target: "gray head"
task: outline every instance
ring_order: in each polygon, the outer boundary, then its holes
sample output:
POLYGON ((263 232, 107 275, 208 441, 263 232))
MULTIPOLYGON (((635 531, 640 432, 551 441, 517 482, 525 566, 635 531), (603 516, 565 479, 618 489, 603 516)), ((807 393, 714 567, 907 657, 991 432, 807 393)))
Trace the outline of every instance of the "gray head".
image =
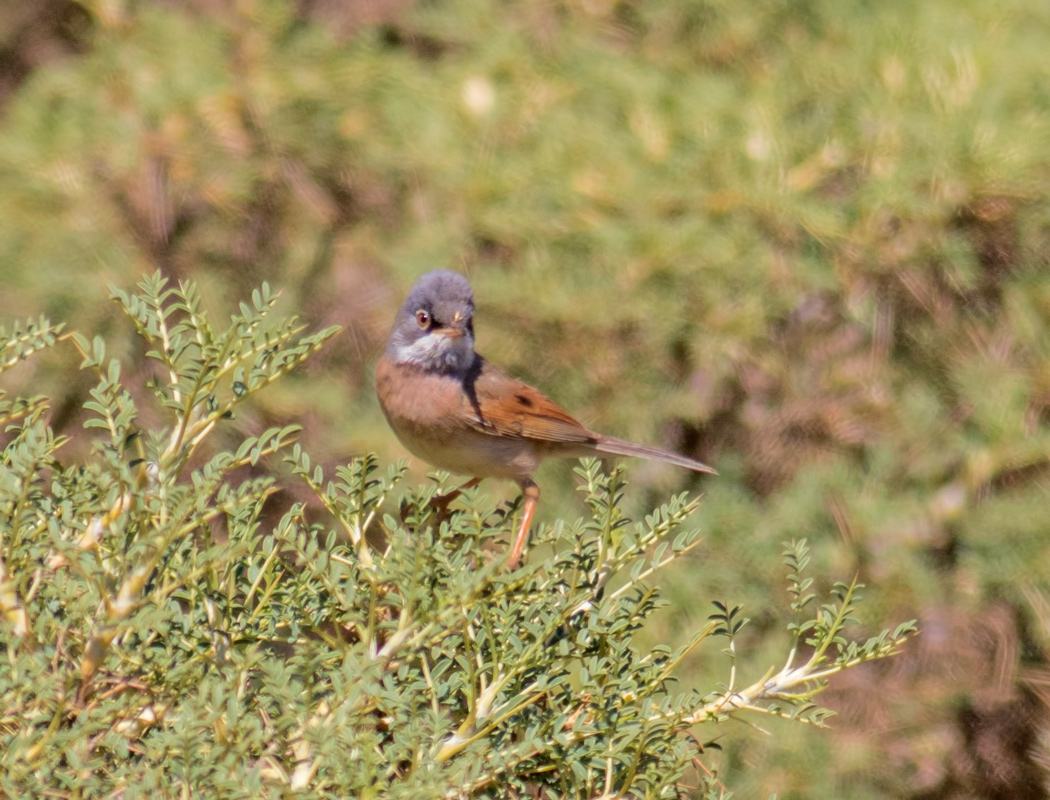
POLYGON ((442 372, 463 372, 473 364, 475 357, 473 323, 474 303, 472 290, 465 276, 447 270, 435 270, 420 277, 413 286, 397 315, 387 347, 387 355, 397 363, 407 363, 442 372))

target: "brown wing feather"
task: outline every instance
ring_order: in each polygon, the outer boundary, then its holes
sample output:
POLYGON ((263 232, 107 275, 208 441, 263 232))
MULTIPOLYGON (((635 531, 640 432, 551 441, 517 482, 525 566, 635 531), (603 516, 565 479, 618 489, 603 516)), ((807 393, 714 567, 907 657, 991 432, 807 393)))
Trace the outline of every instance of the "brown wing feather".
POLYGON ((554 402, 534 388, 505 374, 479 356, 475 366, 465 380, 466 400, 470 406, 469 416, 473 427, 484 432, 507 437, 557 442, 593 443, 599 439, 554 402))

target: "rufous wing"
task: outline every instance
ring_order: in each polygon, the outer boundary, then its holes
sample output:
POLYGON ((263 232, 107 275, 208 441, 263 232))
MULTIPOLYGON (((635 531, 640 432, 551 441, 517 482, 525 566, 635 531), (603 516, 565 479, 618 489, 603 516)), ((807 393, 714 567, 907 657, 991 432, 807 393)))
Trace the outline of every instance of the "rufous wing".
POLYGON ((478 362, 465 381, 465 400, 469 405, 468 413, 473 427, 484 432, 505 437, 567 443, 596 443, 600 437, 590 431, 549 398, 534 388, 507 375, 478 356, 478 362))
POLYGON ((475 429, 502 437, 572 444, 576 443, 593 446, 595 450, 610 454, 659 460, 695 471, 716 474, 714 469, 703 463, 676 453, 599 434, 590 431, 549 398, 534 388, 507 375, 478 356, 477 361, 464 383, 464 401, 470 405, 464 416, 475 429))

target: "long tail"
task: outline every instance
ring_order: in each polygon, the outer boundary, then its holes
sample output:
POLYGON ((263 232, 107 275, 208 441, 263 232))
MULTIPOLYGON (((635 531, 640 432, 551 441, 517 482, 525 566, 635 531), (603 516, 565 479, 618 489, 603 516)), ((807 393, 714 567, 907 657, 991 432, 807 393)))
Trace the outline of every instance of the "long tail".
POLYGON ((715 470, 709 466, 700 462, 675 453, 610 437, 603 437, 596 443, 595 447, 598 451, 615 455, 646 458, 659 460, 701 473, 718 474, 715 470))

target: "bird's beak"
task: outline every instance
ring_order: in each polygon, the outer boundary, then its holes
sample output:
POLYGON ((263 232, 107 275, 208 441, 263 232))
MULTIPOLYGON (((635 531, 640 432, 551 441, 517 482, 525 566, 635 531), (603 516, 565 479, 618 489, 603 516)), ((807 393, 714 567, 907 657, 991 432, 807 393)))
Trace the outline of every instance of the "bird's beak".
POLYGON ((450 324, 444 327, 437 329, 433 332, 451 339, 462 338, 467 335, 467 328, 468 318, 459 312, 456 312, 450 324))

